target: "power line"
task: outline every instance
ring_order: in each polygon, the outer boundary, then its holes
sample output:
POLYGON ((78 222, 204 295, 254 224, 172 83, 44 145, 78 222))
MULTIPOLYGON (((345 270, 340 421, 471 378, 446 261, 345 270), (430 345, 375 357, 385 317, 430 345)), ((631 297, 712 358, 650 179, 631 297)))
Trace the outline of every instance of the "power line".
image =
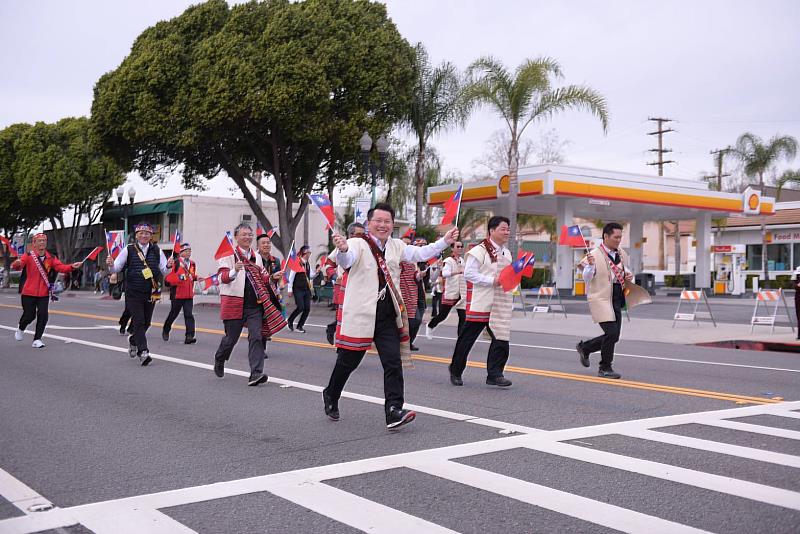
POLYGON ((649 117, 647 121, 656 122, 657 124, 657 130, 654 132, 650 132, 646 135, 658 135, 658 148, 650 149, 649 152, 656 152, 658 156, 658 161, 654 162, 648 162, 647 165, 658 165, 658 175, 663 177, 663 165, 676 162, 673 160, 663 160, 663 154, 673 151, 670 149, 665 149, 663 146, 663 134, 676 131, 670 128, 664 129, 663 126, 666 123, 673 122, 673 119, 661 118, 662 117, 654 118, 649 117))

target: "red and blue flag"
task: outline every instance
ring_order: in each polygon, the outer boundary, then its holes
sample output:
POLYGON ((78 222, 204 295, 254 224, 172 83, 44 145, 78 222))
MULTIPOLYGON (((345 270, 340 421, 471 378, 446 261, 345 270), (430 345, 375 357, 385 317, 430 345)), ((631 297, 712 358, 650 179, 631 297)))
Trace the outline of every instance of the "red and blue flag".
POLYGON ((333 231, 335 220, 334 210, 330 200, 326 194, 317 193, 308 195, 313 203, 320 211, 326 219, 327 227, 333 231))
POLYGON ((577 225, 569 226, 563 225, 561 231, 559 241, 559 245, 563 245, 577 247, 586 247, 586 243, 584 239, 579 226, 577 225))
POLYGON ((204 279, 204 289, 207 289, 211 287, 211 286, 215 286, 219 285, 219 275, 220 274, 216 273, 204 279))
POLYGON ((525 253, 520 257, 502 270, 498 278, 502 287, 505 292, 511 291, 521 283, 523 272, 529 264, 533 253, 525 253))
POLYGON ((445 212, 442 218, 441 225, 447 225, 452 224, 455 219, 456 221, 460 209, 463 187, 463 183, 450 199, 444 203, 443 207, 445 212))

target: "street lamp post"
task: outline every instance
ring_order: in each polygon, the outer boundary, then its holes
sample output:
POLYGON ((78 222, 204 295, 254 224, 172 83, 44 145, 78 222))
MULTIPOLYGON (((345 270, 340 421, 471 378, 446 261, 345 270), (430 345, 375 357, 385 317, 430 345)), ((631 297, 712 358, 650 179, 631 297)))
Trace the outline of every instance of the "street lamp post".
POLYGON ((130 209, 134 203, 136 192, 132 185, 128 190, 129 204, 123 204, 124 187, 120 186, 116 191, 116 194, 119 206, 121 207, 124 221, 123 241, 126 245, 128 242, 128 217, 130 209))
POLYGON ((370 154, 374 142, 366 130, 360 139, 359 143, 361 150, 364 176, 367 176, 369 172, 371 176, 371 207, 374 207, 376 203, 376 186, 378 170, 380 171, 380 175, 382 180, 384 179, 385 162, 388 150, 389 142, 383 134, 379 136, 374 145, 379 155, 379 168, 371 161, 370 154))

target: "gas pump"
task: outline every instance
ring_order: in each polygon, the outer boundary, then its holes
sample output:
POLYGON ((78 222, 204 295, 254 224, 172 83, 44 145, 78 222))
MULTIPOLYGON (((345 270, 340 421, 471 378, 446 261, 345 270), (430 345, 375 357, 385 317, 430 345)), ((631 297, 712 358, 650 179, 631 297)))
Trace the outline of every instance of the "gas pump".
POLYGON ((714 293, 719 294, 742 295, 745 291, 745 277, 744 270, 746 258, 745 253, 745 245, 717 245, 712 247, 715 269, 717 274, 714 286, 714 293))

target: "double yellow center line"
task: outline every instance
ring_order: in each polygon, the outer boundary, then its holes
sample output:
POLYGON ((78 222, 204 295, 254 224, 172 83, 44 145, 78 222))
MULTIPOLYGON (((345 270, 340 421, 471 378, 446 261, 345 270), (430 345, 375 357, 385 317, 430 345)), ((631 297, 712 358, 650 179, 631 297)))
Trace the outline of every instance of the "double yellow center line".
MULTIPOLYGON (((733 402, 737 404, 772 404, 782 402, 782 399, 765 398, 657 384, 620 379, 613 380, 592 376, 507 365, 504 371, 524 375, 561 379, 599 384, 606 386, 619 387, 711 399, 733 402)), ((61 315, 106 321, 118 322, 118 318, 107 316, 77 312, 57 310, 50 310, 51 314, 61 315)), ((272 342, 289 344, 326 349, 331 349, 330 345, 324 343, 276 337, 272 337, 272 342)), ((412 360, 449 365, 451 359, 428 355, 414 354, 412 360)), ((224 335, 224 330, 197 327, 195 331, 212 334, 224 335)), ((468 367, 485 369, 486 365, 480 362, 467 362, 468 367)), ((0 304, 0 307, 22 309, 16 305, 0 304)), ((153 326, 163 326, 163 323, 153 322, 153 326)), ((184 327, 177 325, 173 328, 184 329, 184 327)), ((369 353, 376 354, 372 349, 369 353)))

